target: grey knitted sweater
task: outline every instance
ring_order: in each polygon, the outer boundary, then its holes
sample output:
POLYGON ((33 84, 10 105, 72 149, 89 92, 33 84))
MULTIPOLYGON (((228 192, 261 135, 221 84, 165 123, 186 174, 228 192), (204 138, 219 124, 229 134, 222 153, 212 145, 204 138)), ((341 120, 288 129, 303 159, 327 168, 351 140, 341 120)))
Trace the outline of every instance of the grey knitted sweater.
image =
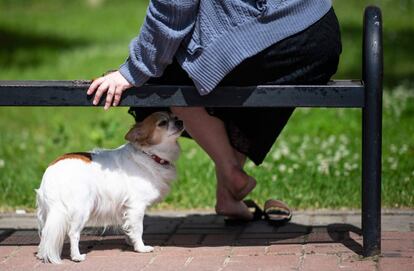
POLYGON ((225 75, 245 59, 254 55, 275 43, 305 29, 325 15, 331 7, 331 0, 151 0, 139 35, 131 41, 128 59, 120 67, 121 74, 132 84, 136 86, 142 86, 149 78, 161 76, 166 66, 170 64, 175 56, 182 67, 193 81, 201 95, 207 94, 213 90, 225 75))

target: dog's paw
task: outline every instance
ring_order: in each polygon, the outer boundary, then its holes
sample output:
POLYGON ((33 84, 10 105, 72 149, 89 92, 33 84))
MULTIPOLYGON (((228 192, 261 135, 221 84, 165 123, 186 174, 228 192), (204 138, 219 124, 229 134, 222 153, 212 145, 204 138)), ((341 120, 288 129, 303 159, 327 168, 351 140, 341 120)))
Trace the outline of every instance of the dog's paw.
POLYGON ((86 256, 85 254, 78 254, 80 255, 72 256, 71 259, 76 262, 81 262, 85 260, 86 256))
POLYGON ((153 250, 155 249, 151 246, 141 246, 134 249, 134 250, 140 253, 147 253, 155 251, 153 250))

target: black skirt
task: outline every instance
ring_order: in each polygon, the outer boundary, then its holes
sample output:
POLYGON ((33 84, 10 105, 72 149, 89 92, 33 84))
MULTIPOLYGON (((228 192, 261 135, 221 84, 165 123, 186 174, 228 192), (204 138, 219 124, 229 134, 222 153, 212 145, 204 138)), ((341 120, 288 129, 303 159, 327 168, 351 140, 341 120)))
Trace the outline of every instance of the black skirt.
MULTIPOLYGON (((332 8, 324 17, 303 31, 274 44, 256 55, 245 60, 234 69, 220 82, 220 86, 243 86, 263 84, 295 85, 304 84, 326 84, 337 69, 340 54, 342 49, 338 20, 332 8)), ((293 112, 294 108, 289 107, 285 108, 205 108, 209 114, 222 120, 225 124, 230 142, 235 149, 244 154, 257 165, 261 164, 293 112)), ((178 85, 193 85, 192 81, 175 59, 165 70, 162 77, 149 79, 148 83, 155 84, 178 85)), ((152 112, 170 110, 166 108, 139 108, 131 107, 129 112, 137 122, 141 121, 152 112)), ((190 137, 187 133, 183 136, 190 137)))

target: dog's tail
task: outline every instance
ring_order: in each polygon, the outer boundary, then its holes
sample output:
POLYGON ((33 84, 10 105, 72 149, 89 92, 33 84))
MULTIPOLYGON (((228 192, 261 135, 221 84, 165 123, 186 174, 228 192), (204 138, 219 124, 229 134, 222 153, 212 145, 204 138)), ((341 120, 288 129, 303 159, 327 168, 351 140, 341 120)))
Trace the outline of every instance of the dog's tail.
POLYGON ((45 262, 49 262, 57 264, 61 263, 61 259, 60 256, 61 254, 65 236, 66 236, 68 223, 66 220, 66 216, 64 211, 62 209, 64 208, 53 208, 49 209, 47 203, 44 202, 44 198, 40 191, 36 191, 37 193, 37 200, 38 208, 37 215, 39 227, 39 232, 41 240, 38 249, 37 257, 45 262))

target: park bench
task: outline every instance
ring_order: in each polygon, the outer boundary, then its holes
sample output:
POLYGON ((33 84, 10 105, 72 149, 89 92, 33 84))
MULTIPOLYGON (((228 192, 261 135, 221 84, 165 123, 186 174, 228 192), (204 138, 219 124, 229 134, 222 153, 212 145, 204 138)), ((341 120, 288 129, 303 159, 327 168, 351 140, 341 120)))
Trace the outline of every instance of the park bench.
MULTIPOLYGON (((363 39, 362 80, 342 80, 332 81, 325 85, 264 85, 240 87, 220 87, 207 96, 200 96, 193 86, 163 85, 144 85, 137 90, 133 88, 124 92, 120 106, 155 107, 185 106, 228 107, 318 107, 341 108, 362 108, 362 218, 363 256, 369 256, 378 255, 381 250, 381 153, 382 131, 382 92, 383 70, 382 25, 381 11, 378 7, 370 6, 365 9, 363 29, 363 39)), ((92 106, 90 97, 86 96, 86 90, 92 81, 74 80, 76 81, 0 81, 0 106, 92 106)))

